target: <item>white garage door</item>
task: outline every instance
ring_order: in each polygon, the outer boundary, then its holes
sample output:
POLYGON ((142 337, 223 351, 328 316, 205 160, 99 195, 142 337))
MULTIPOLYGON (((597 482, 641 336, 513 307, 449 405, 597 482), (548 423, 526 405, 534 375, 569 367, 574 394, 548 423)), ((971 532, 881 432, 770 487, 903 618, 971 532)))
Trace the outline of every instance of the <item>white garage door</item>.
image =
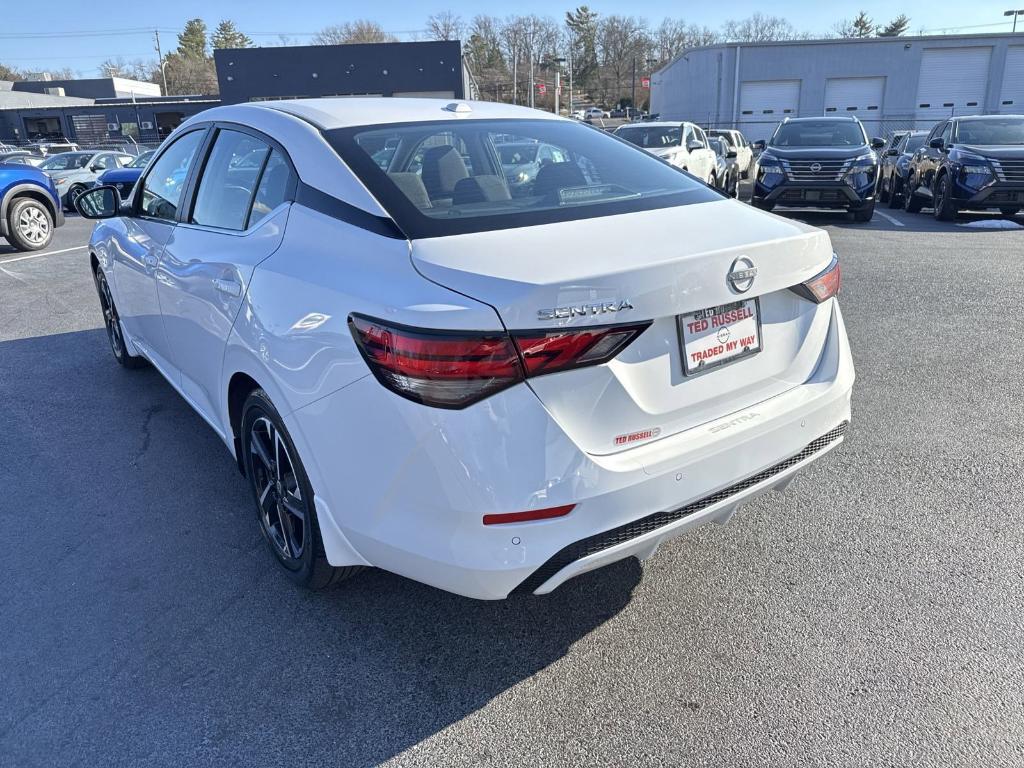
POLYGON ((855 78, 831 78, 826 81, 825 96, 825 115, 854 115, 863 120, 877 120, 881 114, 885 85, 885 77, 859 77, 855 78))
POLYGON ((1024 46, 1010 46, 1008 50, 1001 91, 999 111, 1003 113, 1024 114, 1024 46))
POLYGON ((770 137, 778 123, 786 116, 796 117, 798 113, 800 89, 800 80, 776 80, 774 81, 746 81, 741 83, 740 96, 740 113, 737 125, 749 141, 770 137))
POLYGON ((923 53, 917 96, 916 115, 918 120, 930 124, 952 115, 968 115, 982 112, 984 108, 985 94, 988 82, 991 53, 991 47, 972 47, 968 48, 946 48, 926 49, 923 53))

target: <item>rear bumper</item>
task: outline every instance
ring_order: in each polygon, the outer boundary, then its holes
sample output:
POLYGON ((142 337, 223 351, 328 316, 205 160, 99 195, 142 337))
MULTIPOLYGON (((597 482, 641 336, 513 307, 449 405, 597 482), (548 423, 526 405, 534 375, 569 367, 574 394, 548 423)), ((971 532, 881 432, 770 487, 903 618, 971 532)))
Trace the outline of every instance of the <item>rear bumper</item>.
POLYGON ((724 522, 742 502, 789 482, 803 467, 840 443, 849 415, 854 372, 839 307, 834 301, 828 337, 815 373, 801 385, 771 399, 678 434, 609 456, 587 455, 565 435, 527 386, 514 387, 460 412, 419 407, 387 392, 370 376, 285 417, 314 486, 328 558, 334 564, 368 563, 470 598, 501 599, 514 592, 546 593, 578 574, 626 557, 651 555, 660 543, 704 522, 724 522), (482 514, 547 508, 575 503, 576 507, 565 517, 536 522, 483 526, 482 514))

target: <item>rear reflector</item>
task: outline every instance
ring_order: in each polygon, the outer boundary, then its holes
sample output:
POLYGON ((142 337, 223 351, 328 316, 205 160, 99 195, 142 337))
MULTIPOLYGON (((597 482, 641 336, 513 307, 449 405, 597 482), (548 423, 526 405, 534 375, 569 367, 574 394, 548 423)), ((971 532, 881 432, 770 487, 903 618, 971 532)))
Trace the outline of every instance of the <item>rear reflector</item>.
POLYGON ((521 512, 488 514, 483 516, 483 525, 489 525, 535 521, 565 516, 574 508, 574 504, 551 508, 521 512))
POLYGON ((421 404, 444 408, 463 408, 527 378, 585 366, 602 364, 612 359, 646 329, 650 323, 575 329, 520 331, 514 333, 425 330, 396 325, 353 314, 349 319, 350 331, 365 361, 379 382, 395 393, 421 404))
POLYGON ((841 270, 838 257, 834 255, 832 261, 826 269, 806 282, 794 286, 790 289, 803 297, 820 304, 838 294, 841 286, 841 270))

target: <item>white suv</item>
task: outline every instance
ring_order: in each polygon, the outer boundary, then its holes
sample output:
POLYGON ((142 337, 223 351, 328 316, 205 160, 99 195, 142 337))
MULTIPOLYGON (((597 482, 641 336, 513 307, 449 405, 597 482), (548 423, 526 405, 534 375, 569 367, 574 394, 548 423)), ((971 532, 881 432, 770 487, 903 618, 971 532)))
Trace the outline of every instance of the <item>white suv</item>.
POLYGON ((732 129, 710 129, 707 134, 723 138, 736 153, 736 164, 743 178, 746 179, 753 168, 753 150, 749 142, 740 131, 732 129))
POLYGON ((849 419, 854 369, 836 296, 841 274, 827 232, 740 204, 602 131, 535 110, 491 103, 339 98, 221 106, 190 118, 166 140, 123 205, 114 186, 94 187, 75 202, 82 215, 99 220, 89 244, 91 266, 113 355, 126 368, 150 362, 220 436, 250 484, 255 521, 281 567, 298 583, 318 588, 371 565, 477 599, 550 591, 577 574, 626 557, 650 557, 661 541, 708 522, 722 522, 751 497, 785 486, 798 471, 842 442, 849 419), (508 142, 559 149, 527 183, 510 184, 497 149, 508 142), (603 247, 581 249, 584 238, 603 247))
POLYGON ((636 145, 678 167, 689 172, 711 186, 715 186, 716 180, 717 162, 715 152, 711 147, 703 130, 697 125, 687 122, 662 122, 635 123, 621 126, 613 133, 617 136, 636 145))

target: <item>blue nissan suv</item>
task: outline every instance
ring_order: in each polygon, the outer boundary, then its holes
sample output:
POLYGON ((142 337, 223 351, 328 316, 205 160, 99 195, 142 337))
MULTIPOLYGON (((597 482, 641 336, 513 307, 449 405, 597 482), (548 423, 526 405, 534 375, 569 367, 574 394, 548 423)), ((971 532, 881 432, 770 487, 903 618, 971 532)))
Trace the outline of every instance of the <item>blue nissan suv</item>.
POLYGON ((762 140, 754 145, 765 149, 758 158, 752 201, 753 206, 766 210, 779 206, 842 209, 852 213, 856 222, 869 222, 874 214, 879 165, 875 150, 885 145, 881 138, 869 139, 860 121, 854 116, 836 117, 787 118, 781 122, 766 145, 762 140))
POLYGON ((932 206, 935 218, 944 221, 954 220, 960 210, 998 209, 1004 215, 1016 215, 1024 206, 1024 115, 988 115, 951 118, 935 126, 922 146, 915 152, 910 162, 904 206, 907 211, 916 213, 926 206, 932 206))
POLYGON ((31 251, 45 248, 52 240, 54 229, 64 223, 64 215, 55 184, 47 174, 33 167, 20 164, 0 163, 0 233, 16 250, 31 251))

